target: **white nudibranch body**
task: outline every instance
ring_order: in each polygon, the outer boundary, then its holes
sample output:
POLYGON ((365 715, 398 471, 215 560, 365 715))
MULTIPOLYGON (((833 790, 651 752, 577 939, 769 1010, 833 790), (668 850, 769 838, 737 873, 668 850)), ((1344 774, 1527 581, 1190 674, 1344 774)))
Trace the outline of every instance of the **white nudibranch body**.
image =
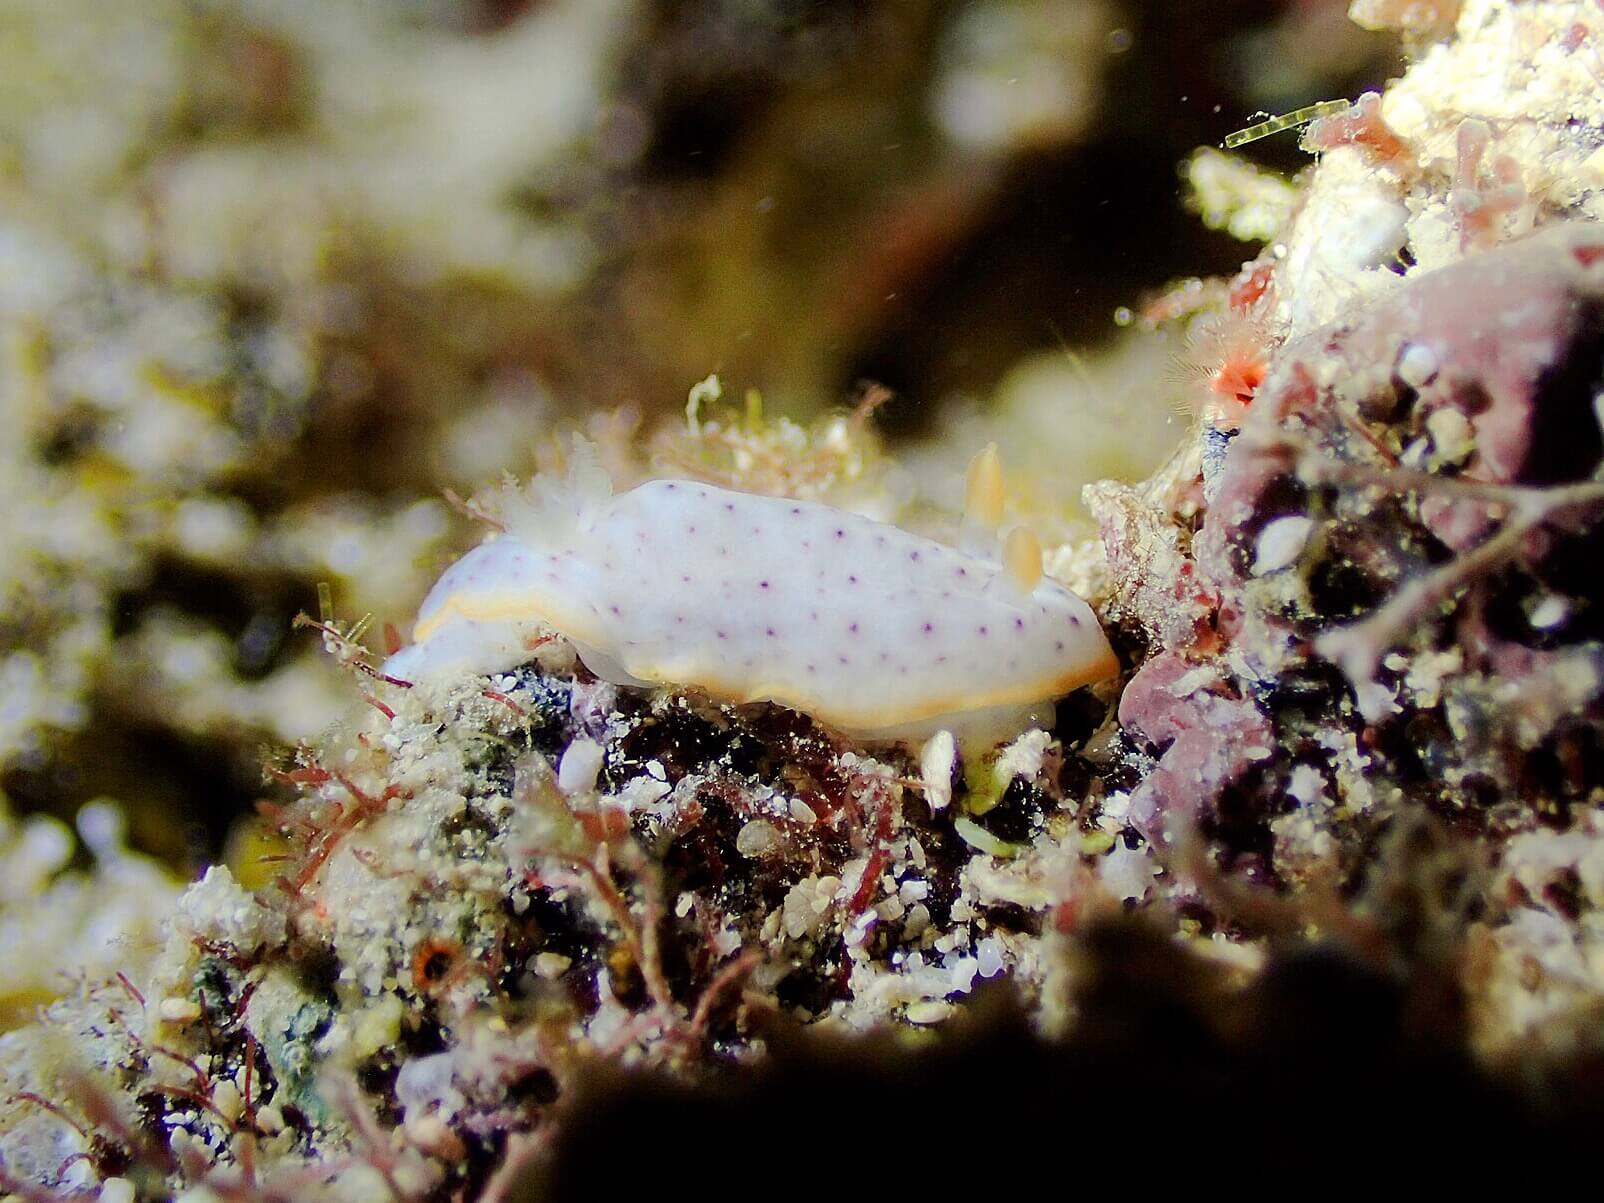
MULTIPOLYGON (((411 645, 389 659, 384 672, 403 679, 502 671, 529 659, 531 642, 549 629, 569 638, 592 673, 620 685, 692 685, 725 702, 777 702, 864 738, 917 738, 939 729, 1004 732, 1048 711, 1052 698, 1116 672, 1116 660, 1090 606, 1065 587, 1040 575, 1038 547, 1034 566, 1021 566, 1020 531, 995 558, 969 553, 824 504, 740 493, 688 480, 654 480, 614 497, 601 469, 578 453, 576 467, 561 484, 543 478, 504 499, 504 530, 451 565, 424 599, 411 645)), ((971 471, 971 479, 994 493, 1001 481, 971 471)))

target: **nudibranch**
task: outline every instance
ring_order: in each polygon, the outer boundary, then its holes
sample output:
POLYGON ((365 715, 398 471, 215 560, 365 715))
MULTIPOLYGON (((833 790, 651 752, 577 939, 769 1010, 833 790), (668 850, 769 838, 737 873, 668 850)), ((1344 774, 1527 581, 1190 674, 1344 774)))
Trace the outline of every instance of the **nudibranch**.
POLYGON ((589 448, 578 442, 566 480, 543 477, 504 496, 500 532, 450 566, 423 601, 411 644, 388 659, 385 674, 414 681, 440 675, 500 672, 528 660, 532 641, 553 630, 570 640, 591 672, 618 685, 694 687, 723 702, 777 702, 861 738, 909 739, 941 729, 1005 733, 1049 712, 1053 699, 1117 671, 1115 656, 1088 603, 1043 574, 1040 545, 1020 527, 999 542, 1003 483, 994 447, 982 452, 971 467, 964 547, 954 547, 824 504, 737 492, 690 480, 659 478, 617 495, 589 448))

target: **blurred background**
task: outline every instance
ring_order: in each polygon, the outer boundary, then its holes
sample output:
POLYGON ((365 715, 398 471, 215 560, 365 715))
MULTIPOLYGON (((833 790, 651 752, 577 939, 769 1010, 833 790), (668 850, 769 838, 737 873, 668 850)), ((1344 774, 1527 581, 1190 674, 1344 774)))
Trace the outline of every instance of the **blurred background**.
MULTIPOLYGON (((1150 473, 1185 431, 1183 347, 1116 320, 1183 279, 1235 271, 1258 248, 1211 229, 1187 206, 1180 169, 1194 151, 1269 113, 1373 87, 1399 68, 1396 42, 1350 25, 1340 0, 38 0, 0 0, 0 781, 12 814, 72 818, 87 801, 119 801, 134 844, 183 875, 224 856, 246 877, 265 838, 248 820, 269 764, 361 703, 294 614, 318 611, 322 581, 340 617, 406 625, 426 585, 476 534, 443 498, 536 466, 536 448, 555 428, 585 426, 618 449, 648 445, 655 429, 682 426, 688 388, 715 371, 731 397, 760 392, 765 420, 807 424, 877 397, 872 442, 898 464, 897 507, 950 504, 962 465, 984 439, 999 441, 1034 515, 1066 539, 1078 529, 1077 490, 1089 478, 1150 473)), ((7 822, 8 854, 48 869, 84 857, 59 827, 7 822)), ((1288 135, 1248 148, 1266 168, 1290 176, 1308 162, 1288 135)))

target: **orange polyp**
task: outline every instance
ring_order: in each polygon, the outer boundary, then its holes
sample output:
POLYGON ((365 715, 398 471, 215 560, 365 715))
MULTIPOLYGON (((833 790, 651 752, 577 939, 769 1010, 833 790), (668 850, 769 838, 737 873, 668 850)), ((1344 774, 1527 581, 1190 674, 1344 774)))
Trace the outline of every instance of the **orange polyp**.
POLYGON ((1209 385, 1211 392, 1222 398, 1234 400, 1245 406, 1251 402, 1266 374, 1267 365, 1262 358, 1228 358, 1213 375, 1209 385))
POLYGON ((1208 377, 1206 398, 1202 407, 1202 419, 1209 424, 1230 427, 1240 422, 1267 374, 1268 362, 1263 356, 1233 352, 1208 377))
POLYGON ((1209 425, 1228 426, 1238 424, 1268 374, 1276 341, 1267 309, 1274 286, 1270 265, 1247 265, 1231 286, 1235 295, 1224 310, 1198 318, 1188 333, 1184 367, 1194 383, 1187 398, 1189 412, 1209 425))
POLYGON ((1245 265, 1243 270, 1232 282, 1228 296, 1228 305, 1233 313, 1242 314, 1250 313, 1272 288, 1274 265, 1267 263, 1245 265))

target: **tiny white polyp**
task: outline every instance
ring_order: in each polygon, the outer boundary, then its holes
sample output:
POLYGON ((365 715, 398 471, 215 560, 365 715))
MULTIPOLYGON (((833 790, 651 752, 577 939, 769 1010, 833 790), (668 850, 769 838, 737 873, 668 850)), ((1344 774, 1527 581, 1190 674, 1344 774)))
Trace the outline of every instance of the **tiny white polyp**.
POLYGON ((916 738, 938 729, 1000 728, 1044 710, 1049 700, 1117 671, 1115 658, 1090 606, 1046 576, 1022 590, 997 562, 822 504, 739 493, 691 481, 657 480, 612 497, 589 472, 568 493, 543 480, 509 508, 507 530, 467 554, 441 577, 421 606, 414 644, 391 658, 384 671, 401 679, 502 671, 528 659, 530 639, 551 628, 572 640, 590 671, 619 684, 694 686, 725 702, 779 702, 862 738, 916 738))

